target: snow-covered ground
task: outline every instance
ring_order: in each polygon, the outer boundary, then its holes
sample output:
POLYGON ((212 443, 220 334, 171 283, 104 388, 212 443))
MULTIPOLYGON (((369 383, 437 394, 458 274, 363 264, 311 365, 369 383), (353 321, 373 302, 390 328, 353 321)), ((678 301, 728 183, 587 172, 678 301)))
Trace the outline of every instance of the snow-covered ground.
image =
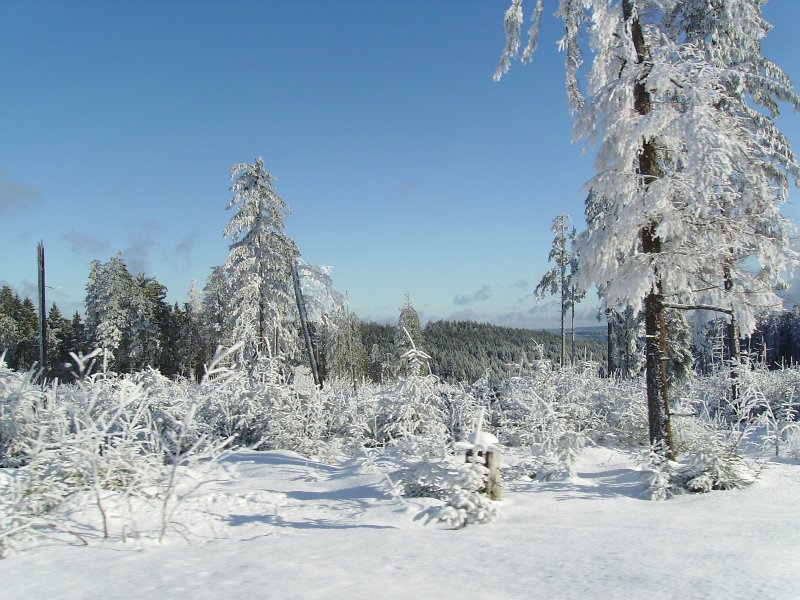
POLYGON ((771 462, 755 485, 743 490, 679 496, 664 502, 643 501, 639 468, 630 455, 596 446, 582 450, 575 478, 559 482, 507 482, 499 523, 450 530, 413 520, 415 515, 434 500, 390 498, 382 474, 364 464, 333 466, 317 463, 290 452, 236 452, 210 473, 214 480, 200 485, 179 507, 165 542, 129 534, 158 524, 156 507, 127 525, 124 542, 119 520, 112 521, 111 539, 102 541, 96 513, 86 509, 73 515, 75 531, 90 543, 82 545, 75 536, 60 534, 0 562, 0 598, 6 600, 111 599, 328 598, 368 599, 449 598, 799 598, 800 586, 794 565, 800 552, 800 465, 788 462, 771 462))

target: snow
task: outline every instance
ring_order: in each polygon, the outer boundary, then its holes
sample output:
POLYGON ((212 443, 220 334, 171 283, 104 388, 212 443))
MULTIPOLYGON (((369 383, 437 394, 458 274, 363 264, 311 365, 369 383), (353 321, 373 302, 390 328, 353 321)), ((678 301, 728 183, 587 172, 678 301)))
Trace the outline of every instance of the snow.
MULTIPOLYGON (((366 461, 327 466, 287 451, 237 451, 202 475, 204 479, 179 506, 173 518, 178 523, 160 545, 149 536, 121 538, 118 523, 109 540, 101 540, 98 517, 87 509, 72 515, 76 531, 89 542, 85 547, 73 536, 59 534, 0 562, 1 598, 11 600, 104 598, 112 599, 325 598, 459 598, 797 598, 798 592, 792 562, 800 550, 800 514, 795 510, 800 484, 800 468, 793 462, 772 461, 754 485, 743 490, 679 496, 664 502, 642 501, 641 474, 633 456, 620 451, 595 446, 582 450, 573 479, 545 482, 519 481, 506 483, 500 522, 457 530, 423 525, 412 517, 434 500, 389 497, 383 471, 366 461)), ((147 515, 139 515, 140 531, 147 527, 147 515)))

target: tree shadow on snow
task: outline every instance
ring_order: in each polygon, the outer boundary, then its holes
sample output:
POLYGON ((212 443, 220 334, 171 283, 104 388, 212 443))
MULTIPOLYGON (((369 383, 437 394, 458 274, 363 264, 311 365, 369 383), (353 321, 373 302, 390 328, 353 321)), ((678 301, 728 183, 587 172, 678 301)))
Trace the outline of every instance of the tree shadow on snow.
POLYGON ((240 526, 259 523, 280 527, 285 527, 301 529, 396 529, 396 527, 384 525, 345 523, 323 518, 313 518, 294 521, 285 519, 279 515, 239 515, 231 514, 226 519, 231 526, 240 526))
POLYGON ((556 494, 556 499, 560 501, 583 499, 592 499, 615 498, 623 496, 639 500, 644 500, 643 496, 646 486, 642 479, 642 471, 623 468, 597 472, 578 472, 576 476, 571 478, 546 481, 535 481, 527 483, 510 483, 508 488, 515 491, 542 492, 548 492, 556 494))
POLYGON ((226 457, 220 461, 221 463, 265 465, 284 466, 294 466, 308 468, 330 473, 336 473, 340 471, 340 468, 308 459, 297 453, 286 451, 239 451, 226 457))
POLYGON ((352 487, 338 489, 315 491, 287 491, 283 493, 288 497, 299 500, 309 501, 328 500, 340 500, 373 499, 389 499, 389 496, 374 486, 368 485, 360 485, 352 487))

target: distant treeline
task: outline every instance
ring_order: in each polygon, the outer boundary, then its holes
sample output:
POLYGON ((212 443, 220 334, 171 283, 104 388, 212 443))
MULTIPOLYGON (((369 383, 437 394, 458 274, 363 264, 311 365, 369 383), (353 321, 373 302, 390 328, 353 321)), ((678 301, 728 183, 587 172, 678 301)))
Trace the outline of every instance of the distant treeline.
MULTIPOLYGON (((420 348, 431 356, 430 365, 433 374, 448 382, 463 381, 473 382, 489 373, 491 378, 502 378, 519 372, 530 366, 533 361, 544 359, 558 365, 560 353, 560 335, 550 332, 507 327, 470 321, 439 321, 430 321, 422 330, 423 340, 415 340, 420 348)), ((365 322, 361 324, 364 346, 370 358, 370 378, 381 371, 374 367, 379 360, 384 360, 395 352, 393 342, 396 338, 396 326, 365 322)), ((592 359, 604 367, 606 348, 605 340, 576 339, 575 360, 592 359)))

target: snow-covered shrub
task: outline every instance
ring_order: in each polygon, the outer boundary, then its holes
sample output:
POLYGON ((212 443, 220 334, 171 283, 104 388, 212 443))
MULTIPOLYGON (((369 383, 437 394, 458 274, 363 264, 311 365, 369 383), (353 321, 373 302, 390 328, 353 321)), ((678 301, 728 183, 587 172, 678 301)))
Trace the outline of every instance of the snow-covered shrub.
POLYGON ((315 389, 299 389, 293 386, 271 386, 263 392, 268 398, 270 416, 266 435, 262 443, 264 448, 275 449, 290 449, 309 457, 318 458, 330 458, 328 419, 329 413, 326 404, 327 395, 315 389))
POLYGON ((372 435, 379 444, 386 444, 394 440, 409 436, 420 436, 443 443, 447 437, 443 411, 440 406, 440 398, 437 388, 438 381, 435 376, 410 375, 385 390, 379 399, 372 435))
POLYGON ((646 486, 642 496, 646 499, 659 501, 668 499, 680 491, 680 487, 676 484, 676 472, 677 464, 666 458, 664 449, 658 444, 649 448, 644 459, 643 480, 646 486))
POLYGON ((477 462, 458 462, 456 457, 447 455, 431 458, 431 443, 414 437, 395 442, 387 451, 399 467, 387 477, 392 485, 392 492, 395 496, 436 498, 443 501, 442 505, 430 506, 416 515, 415 519, 425 519, 426 523, 433 520, 455 528, 460 528, 470 524, 490 523, 497 519, 499 513, 496 505, 484 493, 488 476, 488 468, 477 462))
POLYGON ((709 442, 690 454, 686 459, 687 464, 677 475, 677 482, 685 489, 692 492, 709 492, 713 490, 726 490, 740 488, 750 484, 754 481, 757 474, 757 468, 737 453, 735 448, 715 438, 711 433, 709 442))

